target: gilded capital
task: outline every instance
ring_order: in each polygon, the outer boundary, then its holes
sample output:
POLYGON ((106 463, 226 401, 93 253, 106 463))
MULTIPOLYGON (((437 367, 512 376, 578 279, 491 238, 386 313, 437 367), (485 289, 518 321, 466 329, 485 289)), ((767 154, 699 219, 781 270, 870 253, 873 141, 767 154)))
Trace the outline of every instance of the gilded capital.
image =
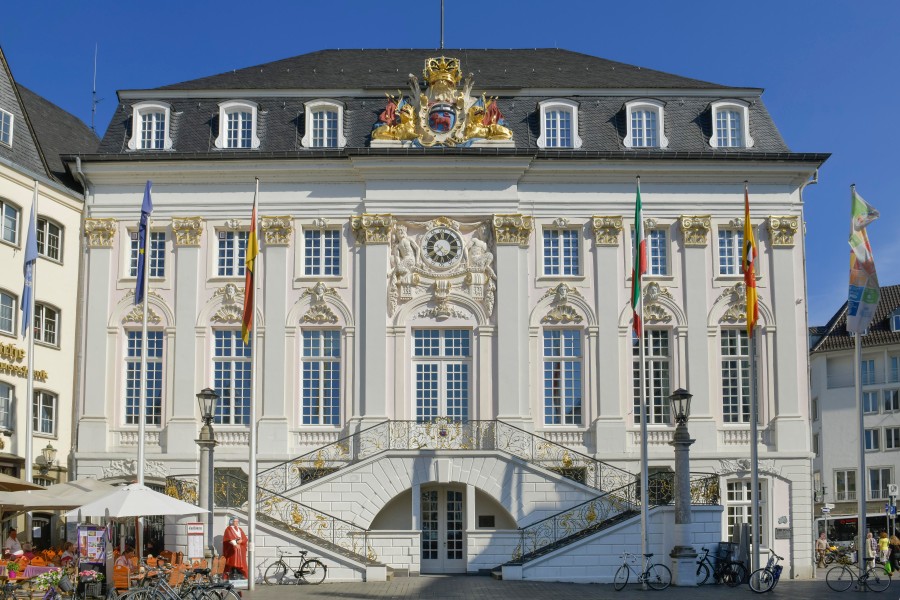
POLYGON ((696 247, 705 247, 707 244, 707 235, 711 228, 709 215, 682 215, 680 218, 680 226, 683 236, 685 246, 696 247))
POLYGON ((110 218, 104 218, 90 219, 85 219, 84 229, 84 233, 88 240, 88 247, 95 248, 112 247, 117 227, 117 223, 116 219, 110 218))
POLYGON ((203 227, 203 221, 202 217, 198 217, 173 218, 172 223, 172 227, 174 235, 175 246, 182 247, 195 247, 200 245, 203 227))
POLYGON ((290 216, 262 216, 260 220, 262 232, 267 245, 288 245, 290 242, 291 234, 293 230, 292 220, 290 216))
POLYGON ((768 226, 771 242, 773 247, 792 247, 794 244, 794 236, 797 232, 799 228, 799 218, 796 216, 769 216, 768 221, 768 226))
POLYGON ((623 227, 623 218, 620 216, 592 216, 592 223, 596 245, 601 246, 618 246, 619 242, 619 235, 623 227))
POLYGON ((518 245, 522 247, 527 247, 530 235, 533 228, 533 217, 517 214, 508 214, 506 215, 494 215, 492 224, 497 245, 518 245))
POLYGON ((365 214, 351 217, 351 227, 356 234, 357 244, 386 244, 390 243, 391 234, 395 223, 395 220, 391 214, 365 214))

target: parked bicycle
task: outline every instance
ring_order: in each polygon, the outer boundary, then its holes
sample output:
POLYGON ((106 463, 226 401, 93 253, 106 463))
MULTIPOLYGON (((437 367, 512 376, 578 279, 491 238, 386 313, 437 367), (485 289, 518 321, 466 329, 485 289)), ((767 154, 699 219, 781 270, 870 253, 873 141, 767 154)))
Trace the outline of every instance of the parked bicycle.
POLYGON ((702 548, 703 554, 697 562, 698 565, 696 575, 698 585, 704 585, 712 576, 712 581, 724 583, 730 587, 735 587, 745 580, 747 571, 743 563, 736 561, 731 561, 720 559, 715 565, 708 559, 709 551, 706 547, 702 548))
POLYGON ((854 546, 852 543, 848 546, 840 546, 832 545, 826 550, 823 561, 826 566, 836 562, 843 564, 852 564, 852 554, 854 551, 854 546))
POLYGON ((833 566, 826 574, 826 582, 829 588, 835 591, 845 591, 855 584, 857 590, 869 590, 877 592, 885 591, 890 584, 890 578, 881 566, 871 567, 862 572, 854 565, 841 565, 833 566))
POLYGON ((752 591, 759 593, 767 592, 773 589, 777 584, 780 578, 783 568, 778 562, 784 559, 770 549, 770 557, 765 567, 758 569, 751 574, 749 581, 749 586, 752 591))
POLYGON ((306 558, 308 551, 303 550, 294 555, 286 554, 278 548, 278 560, 267 568, 264 574, 264 581, 268 584, 277 584, 277 585, 306 583, 311 584, 319 584, 326 579, 327 569, 326 565, 316 558, 306 558), (298 567, 291 567, 285 559, 293 559, 301 559, 298 567))
POLYGON ((653 554, 644 554, 644 567, 639 566, 639 555, 625 552, 621 557, 624 563, 616 572, 614 578, 614 587, 616 591, 620 591, 627 585, 630 575, 635 575, 637 583, 646 583, 652 590, 663 590, 670 585, 672 576, 669 568, 664 565, 650 562, 653 554), (635 570, 643 567, 643 571, 635 570))

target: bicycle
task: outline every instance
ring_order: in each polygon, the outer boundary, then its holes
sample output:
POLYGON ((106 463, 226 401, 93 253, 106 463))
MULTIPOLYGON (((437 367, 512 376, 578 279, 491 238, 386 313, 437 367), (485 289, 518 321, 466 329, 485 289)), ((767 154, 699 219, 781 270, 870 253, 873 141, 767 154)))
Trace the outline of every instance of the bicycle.
POLYGON ((763 593, 772 590, 777 584, 780 578, 783 568, 779 563, 784 558, 777 555, 774 551, 770 549, 770 556, 765 567, 758 569, 751 574, 749 581, 749 586, 751 590, 757 593, 763 593))
POLYGON ((325 580, 327 573, 327 566, 316 558, 306 558, 308 551, 302 550, 296 555, 285 554, 278 548, 278 560, 267 568, 264 574, 264 580, 266 584, 277 585, 306 583, 316 585, 325 580), (285 560, 287 558, 301 558, 301 564, 296 568, 290 566, 285 560))
POLYGON ((880 567, 871 567, 862 572, 854 566, 848 565, 840 565, 830 568, 826 574, 826 582, 829 588, 835 591, 845 591, 855 584, 858 590, 868 589, 877 592, 885 591, 890 584, 890 578, 880 567))
POLYGON ((643 554, 645 565, 643 572, 638 573, 633 567, 638 565, 639 555, 626 552, 619 557, 623 559, 623 564, 616 572, 614 578, 614 587, 616 591, 620 591, 628 584, 629 576, 633 573, 637 578, 637 583, 646 583, 652 590, 663 590, 671 584, 671 571, 665 565, 649 562, 653 554, 643 554))
POLYGON ((702 585, 706 583, 712 575, 714 581, 724 583, 730 587, 735 587, 745 580, 747 570, 742 562, 734 561, 718 560, 715 567, 708 558, 709 550, 705 547, 701 549, 704 553, 697 562, 698 566, 696 574, 697 584, 702 585))

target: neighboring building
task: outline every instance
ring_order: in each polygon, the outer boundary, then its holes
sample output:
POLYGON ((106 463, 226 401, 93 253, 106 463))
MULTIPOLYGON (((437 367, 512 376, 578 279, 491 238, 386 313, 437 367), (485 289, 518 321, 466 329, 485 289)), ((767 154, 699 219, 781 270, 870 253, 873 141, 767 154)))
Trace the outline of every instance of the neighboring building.
MULTIPOLYGON (((240 335, 246 245, 255 177, 259 177, 262 248, 258 315, 260 511, 257 545, 264 569, 277 545, 310 544, 333 565, 329 578, 378 578, 385 567, 419 572, 478 571, 515 559, 506 577, 610 581, 625 539, 636 550, 640 426, 635 414, 636 348, 632 343, 630 294, 636 175, 641 175, 650 265, 645 287, 650 466, 656 480, 670 481, 674 425, 666 397, 679 386, 692 391, 692 471, 713 474, 724 508, 695 507, 694 543, 711 544, 760 507, 762 545, 786 557, 792 578, 812 573, 812 525, 802 210, 802 188, 828 155, 791 153, 755 89, 721 86, 562 50, 324 51, 156 89, 126 91, 96 154, 80 158, 88 182, 86 335, 76 455, 78 474, 122 481, 135 477, 142 315, 133 304, 137 224, 144 183, 153 180, 147 429, 147 481, 189 494, 185 479, 198 471, 198 391, 210 386, 220 393, 215 419, 217 473, 224 481, 248 463, 250 357, 240 335), (761 338, 759 369, 761 495, 750 490, 750 369, 741 271, 744 180, 749 180, 757 240, 761 338), (575 537, 555 540, 551 524, 575 537)), ((651 511, 651 547, 665 557, 672 547, 671 506, 651 511)), ((654 490, 650 502, 665 506, 672 492, 654 490)))
MULTIPOLYGON (((858 515, 859 463, 860 448, 858 411, 861 400, 864 412, 867 515, 880 515, 879 526, 885 528, 885 504, 890 503, 890 486, 897 483, 900 476, 900 352, 900 285, 881 287, 881 298, 875 315, 865 335, 861 336, 862 345, 860 371, 862 399, 856 397, 854 375, 854 336, 846 331, 846 302, 825 326, 817 328, 818 340, 811 346, 810 357, 813 469, 816 516, 820 517, 826 505, 832 517, 858 515)), ((847 537, 837 532, 836 537, 847 537)))
MULTIPOLYGON (((0 262, 3 266, 0 281, 0 472, 19 477, 25 475, 26 423, 31 406, 34 431, 32 443, 34 482, 46 485, 68 480, 72 443, 76 353, 77 349, 79 270, 81 263, 80 237, 83 203, 81 187, 64 168, 60 154, 95 151, 99 139, 80 120, 15 82, 5 56, 0 49, 0 262), (38 256, 34 291, 35 301, 34 398, 27 399, 28 340, 23 338, 20 300, 23 289, 24 251, 33 203, 35 181, 38 185, 37 232, 38 256), (41 452, 48 446, 56 450, 56 459, 48 464, 41 452)), ((34 514, 34 525, 47 528, 36 542, 42 547, 61 539, 48 514, 34 514)))

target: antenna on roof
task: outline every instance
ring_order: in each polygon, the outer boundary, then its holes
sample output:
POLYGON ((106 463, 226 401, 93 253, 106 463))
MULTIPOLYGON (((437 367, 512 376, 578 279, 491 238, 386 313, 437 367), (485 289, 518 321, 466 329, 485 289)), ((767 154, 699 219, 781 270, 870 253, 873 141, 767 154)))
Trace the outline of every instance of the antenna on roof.
POLYGON ((441 0, 440 5, 440 49, 444 50, 444 0, 441 0))
POLYGON ((96 107, 100 100, 97 97, 96 87, 97 71, 98 44, 95 43, 95 48, 92 89, 91 112, 91 130, 96 133, 95 125, 96 107))

